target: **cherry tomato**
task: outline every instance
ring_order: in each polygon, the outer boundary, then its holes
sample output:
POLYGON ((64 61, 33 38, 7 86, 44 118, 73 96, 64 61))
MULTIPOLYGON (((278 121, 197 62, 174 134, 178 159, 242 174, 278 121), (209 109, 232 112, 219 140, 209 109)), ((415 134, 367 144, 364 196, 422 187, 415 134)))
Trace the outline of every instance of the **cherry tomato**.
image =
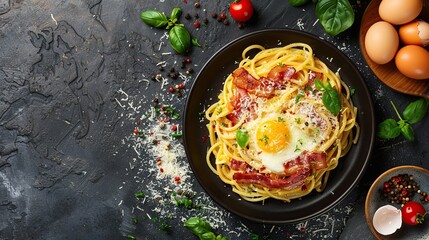
POLYGON ((421 224, 423 223, 426 212, 425 208, 419 203, 417 202, 412 201, 405 203, 401 210, 402 214, 402 219, 406 224, 410 225, 414 225, 421 224))
POLYGON ((235 0, 234 2, 230 4, 230 6, 229 10, 231 15, 236 21, 241 22, 245 22, 249 20, 252 17, 253 13, 253 6, 250 0, 235 0))

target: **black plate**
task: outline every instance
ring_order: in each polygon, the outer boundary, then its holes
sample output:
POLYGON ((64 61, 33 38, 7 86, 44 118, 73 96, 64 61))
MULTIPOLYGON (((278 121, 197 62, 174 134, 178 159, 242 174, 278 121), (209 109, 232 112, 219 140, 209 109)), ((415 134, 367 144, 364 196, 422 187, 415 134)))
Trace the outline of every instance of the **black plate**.
POLYGON ((289 223, 301 221, 310 218, 330 209, 344 198, 359 181, 364 172, 371 153, 374 139, 375 124, 373 107, 370 94, 361 75, 353 63, 340 51, 333 45, 307 33, 284 29, 270 29, 256 32, 243 36, 231 42, 216 53, 205 65, 198 75, 193 85, 187 100, 183 125, 184 143, 188 160, 197 179, 204 189, 212 198, 216 202, 228 211, 253 221, 268 223, 289 223), (203 142, 202 140, 208 133, 205 126, 207 121, 202 122, 199 113, 203 112, 205 108, 217 101, 217 97, 221 90, 226 77, 237 67, 237 62, 241 61, 241 53, 248 45, 259 44, 267 48, 282 46, 295 42, 301 42, 309 44, 317 57, 326 63, 335 72, 339 67, 342 79, 350 86, 356 90, 352 98, 353 102, 358 108, 358 121, 362 130, 359 141, 341 161, 338 166, 331 174, 326 189, 321 193, 314 192, 300 199, 294 200, 290 203, 285 203, 281 201, 272 199, 257 203, 247 202, 234 193, 229 185, 225 185, 209 168, 206 163, 206 152, 209 147, 209 141, 203 142), (326 60, 333 58, 331 62, 326 60))

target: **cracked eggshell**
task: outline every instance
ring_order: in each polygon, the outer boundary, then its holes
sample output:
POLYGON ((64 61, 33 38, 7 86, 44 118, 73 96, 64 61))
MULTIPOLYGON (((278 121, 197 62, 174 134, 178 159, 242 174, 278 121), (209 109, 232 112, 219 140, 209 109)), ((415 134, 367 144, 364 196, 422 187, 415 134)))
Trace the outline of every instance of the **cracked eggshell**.
POLYGON ((399 36, 401 41, 405 44, 410 45, 414 44, 415 45, 424 46, 428 44, 429 44, 429 23, 426 22, 422 20, 416 20, 401 26, 399 30, 399 36))
POLYGON ((373 225, 376 231, 381 234, 384 235, 388 235, 392 234, 396 232, 396 230, 400 229, 402 225, 402 215, 401 210, 391 205, 387 205, 380 207, 375 213, 373 219, 373 225))

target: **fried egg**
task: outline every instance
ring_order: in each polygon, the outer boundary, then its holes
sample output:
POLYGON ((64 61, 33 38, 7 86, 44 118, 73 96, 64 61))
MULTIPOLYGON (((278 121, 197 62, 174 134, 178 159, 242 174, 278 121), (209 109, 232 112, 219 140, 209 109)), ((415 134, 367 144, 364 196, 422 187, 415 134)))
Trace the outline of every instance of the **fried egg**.
POLYGON ((273 113, 246 123, 244 127, 246 128, 249 134, 249 142, 248 147, 245 151, 255 159, 259 159, 264 167, 270 172, 279 174, 284 173, 284 164, 296 158, 305 151, 311 152, 315 152, 316 148, 320 145, 322 139, 316 128, 316 130, 309 128, 305 122, 305 117, 293 114, 275 114, 273 113))

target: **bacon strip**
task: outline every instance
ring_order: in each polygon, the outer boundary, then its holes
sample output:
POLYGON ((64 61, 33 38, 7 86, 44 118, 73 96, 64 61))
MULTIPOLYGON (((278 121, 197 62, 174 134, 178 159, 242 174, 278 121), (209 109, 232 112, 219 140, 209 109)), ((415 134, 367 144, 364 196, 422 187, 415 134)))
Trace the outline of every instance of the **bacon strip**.
POLYGON ((305 179, 312 173, 308 171, 301 174, 297 174, 287 178, 283 178, 277 179, 272 178, 268 175, 260 173, 244 173, 240 172, 234 173, 233 178, 235 180, 240 184, 253 184, 269 188, 276 188, 288 190, 296 188, 301 186, 305 183, 305 179))
POLYGON ((304 185, 306 178, 311 175, 313 171, 323 169, 327 167, 326 158, 326 154, 321 152, 313 153, 304 152, 303 154, 285 164, 285 175, 289 177, 276 178, 270 175, 259 173, 245 162, 236 160, 231 160, 230 165, 231 169, 239 172, 234 173, 233 178, 235 180, 240 184, 253 184, 270 188, 278 188, 288 190, 304 185))

